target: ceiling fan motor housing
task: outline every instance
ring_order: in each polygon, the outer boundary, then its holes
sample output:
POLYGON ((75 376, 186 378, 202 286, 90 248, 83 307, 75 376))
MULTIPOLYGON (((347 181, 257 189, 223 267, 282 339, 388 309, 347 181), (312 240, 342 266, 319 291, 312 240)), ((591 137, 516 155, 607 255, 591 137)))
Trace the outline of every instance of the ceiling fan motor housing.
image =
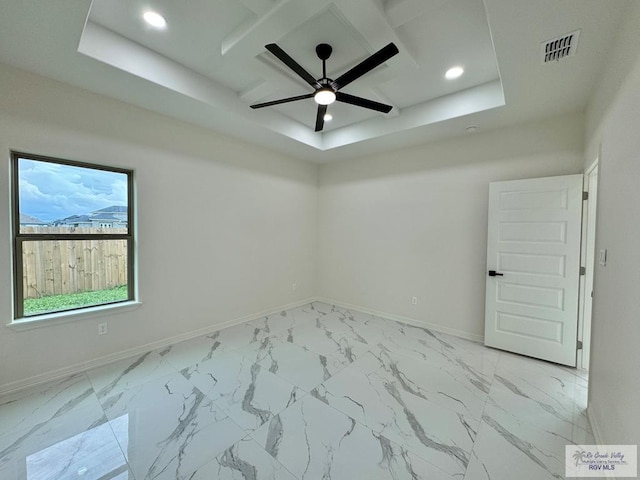
POLYGON ((323 89, 331 89, 335 91, 335 89, 333 86, 333 80, 328 78, 322 78, 318 80, 318 82, 323 89))

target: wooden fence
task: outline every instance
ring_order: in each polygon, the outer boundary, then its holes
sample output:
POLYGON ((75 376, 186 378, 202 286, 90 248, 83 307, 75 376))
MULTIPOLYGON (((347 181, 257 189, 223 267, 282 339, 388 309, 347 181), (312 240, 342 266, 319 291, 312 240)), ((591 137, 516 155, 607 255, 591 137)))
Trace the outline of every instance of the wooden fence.
MULTIPOLYGON (((23 242, 23 278, 24 298, 37 298, 46 296, 107 289, 127 284, 127 240, 115 239, 113 240, 48 240, 23 242)), ((52 227, 21 227, 21 233, 68 233, 72 231, 78 233, 126 233, 125 229, 105 229, 77 228, 73 229, 52 227)))

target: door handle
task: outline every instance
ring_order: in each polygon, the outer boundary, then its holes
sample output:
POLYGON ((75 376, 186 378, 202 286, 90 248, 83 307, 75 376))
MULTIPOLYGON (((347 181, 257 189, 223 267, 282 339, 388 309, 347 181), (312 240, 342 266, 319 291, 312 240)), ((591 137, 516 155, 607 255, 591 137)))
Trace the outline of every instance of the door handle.
POLYGON ((489 270, 488 275, 492 277, 499 276, 501 276, 505 275, 503 273, 499 273, 494 270, 489 270))

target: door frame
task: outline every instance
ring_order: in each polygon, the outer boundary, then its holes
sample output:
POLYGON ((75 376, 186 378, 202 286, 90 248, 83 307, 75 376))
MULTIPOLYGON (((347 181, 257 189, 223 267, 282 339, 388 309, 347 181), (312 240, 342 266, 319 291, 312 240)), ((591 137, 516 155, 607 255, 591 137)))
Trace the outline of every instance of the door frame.
POLYGON ((578 340, 582 342, 582 349, 578 350, 577 369, 589 370, 591 339, 592 311, 592 298, 594 278, 595 256, 595 233, 596 225, 598 172, 599 156, 594 161, 585 169, 583 191, 588 192, 588 198, 583 204, 583 218, 581 248, 581 263, 585 268, 585 275, 581 276, 579 292, 580 296, 578 326, 578 340))

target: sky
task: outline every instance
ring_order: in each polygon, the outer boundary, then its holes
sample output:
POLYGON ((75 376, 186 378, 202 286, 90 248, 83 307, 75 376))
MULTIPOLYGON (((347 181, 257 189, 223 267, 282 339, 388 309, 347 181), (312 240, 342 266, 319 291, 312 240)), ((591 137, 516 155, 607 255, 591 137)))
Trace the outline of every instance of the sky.
POLYGON ((85 215, 97 210, 114 205, 127 205, 127 178, 126 174, 24 159, 19 159, 19 199, 20 213, 29 215, 44 221, 50 221, 67 217, 73 215, 85 215))

